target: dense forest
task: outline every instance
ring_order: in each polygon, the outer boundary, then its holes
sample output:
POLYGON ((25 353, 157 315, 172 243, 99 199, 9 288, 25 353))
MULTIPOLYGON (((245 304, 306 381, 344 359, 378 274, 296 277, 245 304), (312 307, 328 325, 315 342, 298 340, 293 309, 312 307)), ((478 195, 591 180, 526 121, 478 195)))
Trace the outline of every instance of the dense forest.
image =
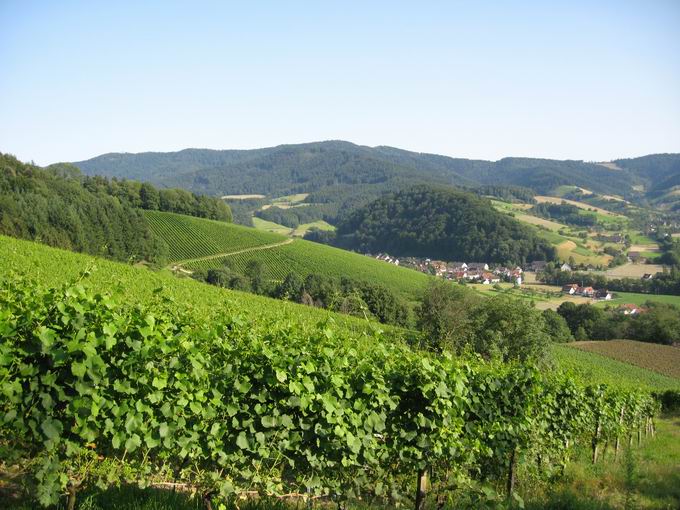
POLYGON ((231 213, 228 206, 218 199, 198 195, 182 190, 159 190, 150 184, 131 181, 82 176, 77 168, 65 163, 45 168, 23 163, 10 155, 0 154, 0 233, 20 238, 39 241, 52 246, 99 255, 118 260, 129 261, 144 260, 161 264, 166 255, 167 247, 163 241, 154 237, 140 209, 170 211, 226 221, 231 221, 231 213))
POLYGON ((183 189, 158 189, 151 184, 125 179, 120 180, 116 178, 109 179, 99 176, 83 176, 76 166, 66 163, 59 163, 46 168, 61 177, 76 179, 81 182, 83 187, 94 193, 105 193, 114 197, 123 203, 127 203, 133 207, 188 215, 221 221, 232 222, 231 208, 221 199, 204 195, 199 195, 183 189))
MULTIPOLYGON (((215 150, 189 149, 173 153, 107 154, 75 164, 86 174, 142 180, 164 187, 180 187, 207 195, 242 194, 256 193, 277 196, 303 192, 318 195, 307 200, 334 204, 337 212, 362 206, 387 192, 393 192, 419 184, 443 184, 469 188, 489 186, 492 195, 498 196, 498 187, 526 188, 535 193, 549 194, 559 185, 574 185, 602 194, 616 194, 631 199, 641 198, 641 192, 634 191, 633 186, 643 183, 649 190, 678 177, 677 155, 662 155, 617 162, 623 169, 616 169, 593 163, 525 158, 505 158, 496 162, 455 158, 437 155, 411 152, 389 147, 365 147, 341 141, 329 141, 252 150, 215 150), (652 169, 657 162, 664 167, 657 176, 652 169)), ((518 191, 513 198, 527 201, 527 194, 518 191)))
POLYGON ((534 232, 514 219, 494 210, 487 201, 472 194, 445 187, 418 186, 411 189, 387 195, 356 211, 345 221, 338 226, 336 244, 365 252, 386 252, 400 256, 416 256, 453 261, 481 261, 503 263, 522 263, 534 260, 550 260, 555 258, 554 249, 545 241, 537 237, 534 232))

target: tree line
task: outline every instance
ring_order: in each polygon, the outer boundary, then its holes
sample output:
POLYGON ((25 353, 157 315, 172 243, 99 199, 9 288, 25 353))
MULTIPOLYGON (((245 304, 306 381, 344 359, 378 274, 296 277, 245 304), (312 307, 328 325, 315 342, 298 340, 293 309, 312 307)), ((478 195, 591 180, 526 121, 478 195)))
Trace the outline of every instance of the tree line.
POLYGON ((359 281, 346 276, 335 278, 320 274, 312 273, 305 276, 292 272, 287 275, 281 283, 272 280, 266 264, 258 260, 252 260, 247 263, 243 272, 239 272, 226 265, 204 271, 194 271, 192 277, 216 286, 254 293, 274 298, 317 307, 345 314, 378 321, 382 323, 407 327, 411 322, 409 307, 405 301, 390 290, 382 285, 364 281, 359 281))
POLYGON ((47 167, 58 175, 79 180, 84 188, 94 193, 105 193, 136 208, 176 213, 227 222, 232 222, 232 216, 230 208, 222 199, 205 195, 201 195, 179 188, 167 188, 159 189, 147 182, 141 182, 132 180, 82 175, 76 166, 66 163, 60 163, 47 167))
POLYGON ((582 272, 562 271, 553 264, 548 264, 543 272, 538 274, 538 279, 544 283, 561 286, 573 283, 577 283, 583 286, 589 286, 599 289, 607 289, 613 291, 652 294, 680 295, 680 268, 673 266, 669 270, 655 275, 650 279, 632 278, 610 279, 601 274, 595 274, 591 272, 582 272))
POLYGON ((41 242, 55 247, 102 256, 123 261, 146 261, 161 265, 167 258, 168 247, 164 241, 153 234, 141 210, 145 209, 176 212, 225 221, 231 221, 230 208, 219 199, 195 195, 187 191, 169 189, 159 190, 147 183, 84 176, 72 165, 60 164, 45 168, 23 163, 10 155, 0 154, 0 234, 41 242))
POLYGON ((168 250, 165 243, 153 235, 141 211, 125 201, 121 201, 107 193, 86 188, 79 179, 62 176, 53 171, 22 163, 12 156, 1 154, 0 159, 0 233, 19 238, 38 241, 55 247, 102 256, 123 261, 163 261, 168 250))
POLYGON ((320 220, 327 220, 332 219, 332 208, 325 204, 311 204, 303 203, 303 205, 289 208, 282 208, 274 205, 262 210, 255 211, 255 216, 265 220, 286 226, 290 228, 295 228, 302 224, 311 223, 320 220))
POLYGON ((571 204, 565 203, 558 204, 545 202, 533 206, 529 211, 534 215, 548 219, 552 219, 564 224, 582 227, 593 227, 597 222, 596 215, 584 213, 582 209, 571 204))
POLYGON ((647 301, 641 308, 643 312, 625 316, 614 308, 607 307, 603 309, 587 304, 576 304, 572 302, 564 302, 558 307, 557 312, 566 322, 572 335, 575 340, 598 340, 627 339, 671 345, 680 342, 680 307, 671 304, 667 304, 651 301, 647 301))

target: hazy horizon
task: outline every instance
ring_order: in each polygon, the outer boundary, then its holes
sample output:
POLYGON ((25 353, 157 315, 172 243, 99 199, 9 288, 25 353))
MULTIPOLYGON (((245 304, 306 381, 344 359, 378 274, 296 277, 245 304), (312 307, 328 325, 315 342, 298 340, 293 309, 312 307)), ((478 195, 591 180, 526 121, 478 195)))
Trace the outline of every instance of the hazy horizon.
POLYGON ((129 151, 109 151, 81 159, 75 159, 55 161, 46 164, 65 162, 74 162, 85 161, 108 154, 123 154, 136 155, 148 153, 174 153, 189 150, 232 151, 240 151, 264 149, 269 149, 281 146, 301 145, 330 142, 347 142, 358 146, 372 148, 383 147, 387 147, 404 150, 411 152, 456 158, 496 162, 503 159, 510 158, 529 158, 542 159, 584 161, 585 162, 604 163, 619 159, 637 158, 654 154, 678 154, 679 152, 667 152, 619 156, 608 159, 598 160, 587 160, 580 158, 562 158, 540 157, 524 154, 503 156, 497 159, 467 157, 445 154, 438 152, 419 151, 387 144, 369 145, 353 142, 349 140, 330 139, 328 140, 314 140, 295 143, 284 143, 268 146, 259 147, 231 148, 193 147, 186 147, 178 149, 162 150, 145 150, 133 152, 129 151))
POLYGON ((1 3, 3 30, 0 34, 0 150, 43 165, 60 161, 80 161, 111 152, 170 152, 188 148, 251 149, 326 140, 344 140, 367 146, 386 145, 412 151, 494 161, 508 156, 598 161, 680 151, 680 2, 536 2, 509 3, 499 2, 481 6, 455 2, 414 6, 406 3, 274 4, 243 5, 205 2, 188 4, 169 2, 99 4, 1 3))

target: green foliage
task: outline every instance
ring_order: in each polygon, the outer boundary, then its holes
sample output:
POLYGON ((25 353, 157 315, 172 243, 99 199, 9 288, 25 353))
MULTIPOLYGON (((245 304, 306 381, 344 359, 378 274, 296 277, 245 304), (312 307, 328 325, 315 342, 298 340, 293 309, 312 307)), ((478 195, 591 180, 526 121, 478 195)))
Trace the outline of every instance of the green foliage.
POLYGON ((412 189, 385 196, 356 211, 344 222, 338 226, 337 241, 339 245, 367 252, 385 252, 401 256, 417 256, 448 260, 470 260, 506 263, 522 263, 534 260, 552 260, 555 256, 554 249, 531 230, 510 217, 494 210, 489 202, 474 195, 449 188, 416 187, 412 189))
POLYGON ((296 207, 282 208, 274 205, 265 209, 255 211, 255 216, 271 222, 287 226, 291 228, 295 228, 302 224, 311 223, 318 220, 329 219, 333 218, 333 207, 328 204, 317 204, 305 203, 296 207))
MULTIPOLYGON (((152 211, 145 211, 145 215, 155 235, 164 240, 169 245, 169 259, 174 262, 178 261, 212 256, 282 242, 286 240, 285 236, 236 225, 178 214, 152 211)), ((220 267, 220 263, 212 267, 220 267)), ((208 265, 205 269, 212 266, 208 265)))
POLYGON ((410 493, 409 476, 427 467, 488 479, 501 476, 515 453, 540 447, 561 454, 567 448, 561 437, 576 440, 594 419, 602 424, 602 438, 618 433, 619 421, 604 419, 626 405, 624 428, 637 427, 657 410, 651 399, 643 394, 615 392, 603 387, 584 388, 564 376, 545 377, 530 366, 458 361, 447 355, 434 358, 374 335, 368 350, 327 323, 308 331, 292 323, 254 324, 244 317, 228 314, 210 322, 179 311, 172 302, 163 301, 147 306, 123 306, 114 295, 91 293, 80 284, 43 290, 26 277, 8 277, 0 285, 0 326, 4 341, 0 346, 0 409, 4 421, 0 439, 9 443, 33 475, 38 499, 43 505, 55 502, 65 489, 134 481, 142 485, 172 479, 196 488, 202 494, 227 498, 248 490, 272 495, 295 492, 348 497, 368 494, 400 500, 410 493))
POLYGON ((597 222, 597 217, 593 214, 586 213, 580 208, 574 205, 564 202, 561 204, 556 204, 547 202, 535 205, 528 211, 537 216, 552 219, 564 224, 585 227, 589 227, 594 226, 597 222))
POLYGON ((586 304, 577 305, 571 302, 564 302, 558 307, 557 311, 565 320, 571 331, 577 340, 607 340, 621 338, 672 345, 680 340, 680 307, 671 304, 649 301, 644 304, 643 312, 632 315, 625 315, 614 309, 603 309, 586 304))
POLYGON ((680 380, 598 354, 584 351, 566 344, 552 344, 550 350, 557 366, 576 375, 582 380, 590 384, 606 383, 612 386, 621 387, 629 390, 641 388, 646 391, 680 390, 680 380))
MULTIPOLYGON (((364 147, 341 141, 329 141, 242 151, 220 151, 191 149, 171 153, 107 154, 75 164, 86 173, 137 179, 168 187, 182 187, 197 192, 211 194, 263 193, 273 196, 292 193, 319 191, 330 200, 313 199, 309 201, 342 204, 346 210, 350 204, 362 205, 384 193, 417 184, 430 183, 465 185, 522 186, 544 194, 563 184, 577 186, 604 193, 625 195, 639 179, 634 171, 611 170, 600 165, 583 162, 525 158, 505 158, 496 162, 445 157, 439 155, 410 152, 390 147, 364 147)), ((654 173, 648 172, 653 180, 654 173)))
POLYGON ((482 196, 491 196, 507 202, 535 203, 536 202, 534 198, 535 192, 529 188, 518 186, 485 185, 470 189, 470 190, 482 196))
POLYGON ((348 275, 356 280, 382 285, 395 294, 405 299, 414 300, 428 284, 431 278, 419 272, 385 263, 356 253, 303 240, 297 240, 267 249, 245 250, 239 253, 187 263, 185 267, 192 271, 227 265, 237 272, 244 274, 248 263, 253 260, 260 260, 267 269, 269 278, 276 281, 283 281, 289 273, 293 272, 305 278, 310 274, 323 275, 338 279, 348 275))
POLYGON ((540 278, 543 282, 560 286, 576 282, 584 286, 590 286, 600 289, 608 289, 614 291, 654 294, 680 295, 680 268, 673 267, 670 271, 656 274, 651 280, 644 280, 640 278, 631 278, 611 279, 602 274, 597 274, 582 272, 560 271, 558 267, 549 264, 544 272, 540 273, 540 278))
POLYGON ((206 274, 205 279, 206 282, 216 286, 242 291, 249 291, 253 288, 250 280, 245 276, 234 272, 225 267, 220 269, 209 269, 206 274))
POLYGON ((480 354, 489 359, 512 360, 527 360, 540 361, 545 356, 548 343, 550 339, 542 314, 522 301, 503 296, 482 299, 463 287, 447 282, 434 282, 425 293, 417 311, 418 323, 423 339, 421 344, 437 350, 450 350, 460 353, 471 350, 480 354))
MULTIPOLYGON (((350 497, 354 495, 393 505, 411 495, 415 471, 425 462, 432 467, 433 482, 445 492, 455 485, 481 498, 490 483, 496 483, 515 446, 521 459, 549 450, 552 463, 568 456, 568 451, 558 451, 546 432, 567 424, 561 414, 552 418, 551 393, 563 386, 561 375, 540 373, 529 366, 489 364, 411 351, 400 341, 400 331, 385 325, 381 334, 373 324, 311 308, 223 290, 194 282, 12 239, 0 238, 4 282, 0 286, 0 416, 10 421, 0 428, 0 441, 33 479, 32 494, 51 500, 76 483, 79 491, 95 484, 183 482, 203 495, 222 488, 225 494, 253 490, 265 495, 297 491, 350 497), (95 265, 84 284, 48 289, 26 277, 6 278, 8 269, 23 268, 48 286, 77 279, 82 268, 95 265), (309 403, 307 408, 297 407, 293 395, 309 403), (117 295, 96 292, 121 286, 117 295), (285 443, 296 433, 303 443, 285 443), (298 419, 290 429, 284 415, 298 419)), ((575 394, 586 404, 585 387, 571 380, 575 394)), ((588 430, 570 445, 591 444, 588 430)))
POLYGON ((64 171, 55 172, 22 163, 11 156, 0 154, 0 233, 26 239, 36 240, 49 245, 121 260, 162 262, 165 258, 167 247, 153 235, 141 213, 127 202, 122 202, 106 193, 90 189, 77 177, 64 171))
POLYGON ((422 334, 421 347, 432 349, 448 350, 452 352, 461 352, 471 340, 472 319, 469 312, 481 302, 481 297, 462 286, 457 286, 449 282, 433 280, 424 293, 420 304, 417 310, 417 325, 422 334))
POLYGON ((553 342, 557 342, 559 343, 572 341, 574 339, 568 324, 563 316, 551 309, 547 309, 542 312, 543 319, 546 327, 546 331, 549 337, 553 342))

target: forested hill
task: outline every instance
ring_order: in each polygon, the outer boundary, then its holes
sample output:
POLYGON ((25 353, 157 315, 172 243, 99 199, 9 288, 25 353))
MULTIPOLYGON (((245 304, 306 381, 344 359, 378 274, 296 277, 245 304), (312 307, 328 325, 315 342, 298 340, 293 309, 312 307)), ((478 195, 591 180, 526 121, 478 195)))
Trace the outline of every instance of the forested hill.
POLYGON ((486 200, 472 194, 447 188, 419 186, 411 189, 387 195, 354 212, 338 229, 337 243, 346 247, 369 252, 386 252, 400 256, 417 256, 448 260, 497 262, 502 263, 521 263, 534 260, 552 260, 555 256, 554 249, 545 241, 539 238, 528 228, 512 218, 495 211, 486 200))
POLYGON ((228 206, 218 199, 197 195, 184 190, 158 190, 153 185, 130 181, 109 180, 104 178, 83 176, 77 168, 65 163, 44 168, 22 163, 12 156, 0 153, 0 234, 31 240, 37 240, 52 246, 99 255, 118 260, 162 262, 167 252, 166 243, 154 236, 141 209, 162 210, 227 221, 231 221, 231 213, 228 206))
POLYGON ((667 191, 674 186, 680 185, 680 154, 657 154, 637 158, 617 160, 613 162, 620 168, 628 172, 634 173, 642 182, 649 192, 667 191))
MULTIPOLYGON (((394 191, 416 183, 433 183, 463 186, 488 185, 511 185, 528 187, 539 193, 547 194, 559 185, 576 185, 596 192, 629 196, 635 194, 633 186, 643 184, 652 189, 658 178, 653 171, 642 170, 642 166, 621 161, 618 169, 593 163, 526 158, 505 158, 496 162, 453 158, 439 155, 419 153, 381 146, 372 148, 341 141, 328 141, 251 150, 219 150, 190 149, 168 153, 112 153, 75 163, 85 174, 122 177, 147 181, 160 186, 175 186, 211 195, 257 193, 277 196, 302 192, 333 191, 346 192, 346 188, 369 190, 375 196, 385 191, 394 191)), ((655 156, 648 156, 650 165, 656 164, 655 156)), ((677 175, 680 171, 671 169, 671 175, 677 175)), ((669 155, 677 159, 680 155, 669 155)))

